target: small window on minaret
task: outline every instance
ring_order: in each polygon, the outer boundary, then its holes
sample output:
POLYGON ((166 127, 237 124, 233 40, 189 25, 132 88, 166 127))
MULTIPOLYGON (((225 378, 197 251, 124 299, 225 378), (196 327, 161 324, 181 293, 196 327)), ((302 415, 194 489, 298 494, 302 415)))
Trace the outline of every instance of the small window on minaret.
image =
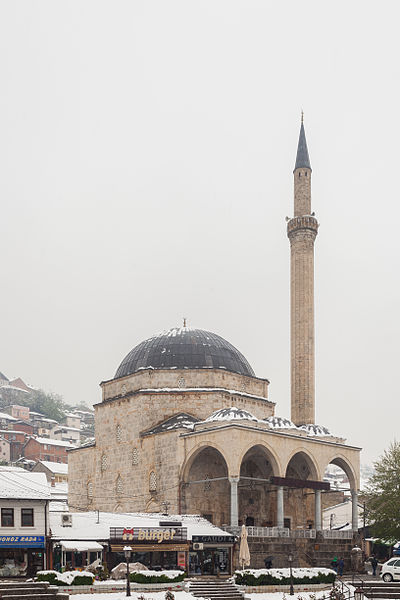
POLYGON ((301 176, 301 172, 299 172, 299 179, 301 176))
POLYGON ((305 176, 307 177, 307 172, 305 172, 305 176))

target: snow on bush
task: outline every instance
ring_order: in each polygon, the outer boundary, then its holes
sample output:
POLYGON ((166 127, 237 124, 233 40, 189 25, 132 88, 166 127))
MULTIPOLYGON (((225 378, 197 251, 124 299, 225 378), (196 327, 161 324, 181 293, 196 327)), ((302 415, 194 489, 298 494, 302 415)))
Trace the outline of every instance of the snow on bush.
POLYGON ((94 574, 87 571, 68 571, 61 573, 57 571, 48 570, 46 571, 37 571, 37 579, 40 581, 48 581, 52 584, 59 585, 89 585, 93 584, 94 578, 94 574))
MULTIPOLYGON (((235 571, 235 580, 236 584, 241 585, 257 586, 262 585, 285 585, 290 583, 290 568, 284 568, 280 569, 247 569, 243 571, 235 571)), ((334 582, 337 573, 331 569, 321 568, 292 568, 293 584, 314 583, 330 583, 334 582)))

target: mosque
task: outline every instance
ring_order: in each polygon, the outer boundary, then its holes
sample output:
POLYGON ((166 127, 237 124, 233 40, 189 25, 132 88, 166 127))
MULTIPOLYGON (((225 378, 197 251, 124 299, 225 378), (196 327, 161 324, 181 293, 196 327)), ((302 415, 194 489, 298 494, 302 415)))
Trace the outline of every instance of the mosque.
POLYGON ((247 359, 230 343, 215 333, 183 326, 156 335, 138 344, 122 361, 113 379, 101 383, 102 401, 95 406, 95 443, 69 451, 69 503, 72 510, 97 510, 115 512, 157 512, 173 514, 200 514, 219 527, 225 526, 234 531, 239 524, 281 531, 322 531, 322 499, 330 489, 323 477, 329 464, 340 466, 347 475, 352 497, 352 529, 357 530, 357 493, 360 481, 359 448, 347 445, 344 439, 332 435, 328 429, 315 423, 314 314, 314 244, 318 231, 318 223, 311 206, 311 166, 302 120, 294 172, 294 214, 287 223, 291 262, 291 419, 275 415, 275 404, 268 396, 269 380, 256 376, 247 359))

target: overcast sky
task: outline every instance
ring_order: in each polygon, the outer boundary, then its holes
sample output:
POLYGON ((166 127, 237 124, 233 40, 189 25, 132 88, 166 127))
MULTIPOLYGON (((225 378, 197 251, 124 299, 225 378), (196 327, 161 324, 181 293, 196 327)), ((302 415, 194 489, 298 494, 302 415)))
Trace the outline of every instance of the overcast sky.
POLYGON ((374 461, 395 437, 399 426, 399 223, 400 55, 398 2, 223 0, 198 1, 4 0, 0 4, 0 92, 1 322, 0 371, 10 378, 18 376, 37 387, 60 393, 68 403, 100 401, 99 381, 112 378, 121 360, 137 343, 161 330, 181 325, 184 315, 191 326, 214 331, 229 340, 246 356, 258 376, 270 379, 270 395, 278 415, 289 416, 289 252, 285 216, 293 214, 293 174, 302 108, 305 112, 305 126, 313 173, 313 208, 321 225, 316 243, 316 421, 363 448, 362 463, 374 461))

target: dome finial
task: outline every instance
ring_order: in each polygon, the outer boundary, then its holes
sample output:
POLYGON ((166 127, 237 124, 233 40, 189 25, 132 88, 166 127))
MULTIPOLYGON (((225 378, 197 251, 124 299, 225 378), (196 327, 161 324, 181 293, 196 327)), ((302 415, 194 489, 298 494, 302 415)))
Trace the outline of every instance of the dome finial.
POLYGON ((185 329, 186 325, 186 319, 184 316, 183 321, 183 326, 185 329))
POLYGON ((304 121, 304 112, 305 111, 301 110, 301 123, 305 122, 304 121))

